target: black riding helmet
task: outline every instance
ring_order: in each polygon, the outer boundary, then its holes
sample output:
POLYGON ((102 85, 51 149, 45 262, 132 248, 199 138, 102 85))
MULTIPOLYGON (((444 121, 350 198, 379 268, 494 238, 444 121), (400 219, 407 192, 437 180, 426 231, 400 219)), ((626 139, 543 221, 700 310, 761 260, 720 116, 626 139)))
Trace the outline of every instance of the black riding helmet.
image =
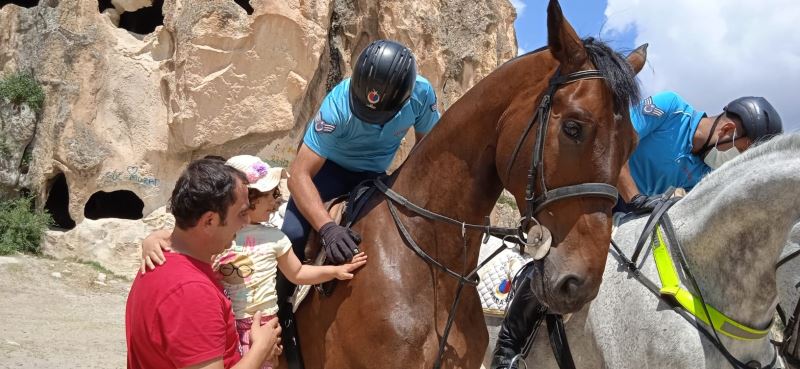
POLYGON ((783 133, 782 122, 780 116, 774 108, 765 98, 748 96, 739 98, 732 101, 723 109, 726 113, 736 115, 741 121, 745 131, 745 135, 754 141, 756 141, 783 133))
POLYGON ((415 83, 417 71, 415 59, 411 51, 401 44, 388 40, 377 40, 368 45, 362 52, 354 65, 350 83, 349 100, 350 109, 354 115, 363 121, 375 124, 384 124, 396 115, 411 95, 415 83))

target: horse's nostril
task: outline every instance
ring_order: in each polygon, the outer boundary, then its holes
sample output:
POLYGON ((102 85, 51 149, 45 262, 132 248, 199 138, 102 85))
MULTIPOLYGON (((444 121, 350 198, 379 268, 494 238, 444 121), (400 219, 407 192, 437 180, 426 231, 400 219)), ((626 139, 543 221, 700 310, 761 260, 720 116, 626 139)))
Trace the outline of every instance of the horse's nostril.
POLYGON ((580 289, 584 282, 583 278, 577 275, 573 274, 566 274, 561 277, 557 282, 556 286, 556 290, 565 295, 571 297, 578 293, 580 289))

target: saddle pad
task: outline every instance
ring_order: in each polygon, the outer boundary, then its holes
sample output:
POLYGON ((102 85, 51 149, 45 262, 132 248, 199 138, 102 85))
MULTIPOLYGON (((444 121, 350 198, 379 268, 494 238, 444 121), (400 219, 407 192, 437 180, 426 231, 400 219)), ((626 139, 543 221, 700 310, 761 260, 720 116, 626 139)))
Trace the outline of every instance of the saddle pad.
MULTIPOLYGON (((508 297, 511 290, 511 283, 514 277, 520 269, 532 259, 529 255, 520 255, 517 248, 509 248, 502 251, 477 272, 480 278, 477 289, 481 302, 482 307, 485 315, 504 317, 506 307, 508 303, 508 297)), ((501 240, 495 237, 491 237, 487 243, 482 245, 479 258, 479 263, 482 262, 498 248, 503 246, 501 240)))

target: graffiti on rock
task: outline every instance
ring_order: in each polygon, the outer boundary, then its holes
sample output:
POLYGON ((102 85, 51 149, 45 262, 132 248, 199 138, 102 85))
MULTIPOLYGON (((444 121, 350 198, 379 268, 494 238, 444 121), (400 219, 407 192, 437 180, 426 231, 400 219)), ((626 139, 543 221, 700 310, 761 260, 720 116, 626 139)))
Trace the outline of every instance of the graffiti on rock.
POLYGON ((102 183, 114 183, 126 181, 135 183, 145 187, 158 187, 160 181, 157 178, 139 173, 139 167, 135 166, 128 166, 126 172, 117 170, 109 171, 103 174, 100 179, 102 183))

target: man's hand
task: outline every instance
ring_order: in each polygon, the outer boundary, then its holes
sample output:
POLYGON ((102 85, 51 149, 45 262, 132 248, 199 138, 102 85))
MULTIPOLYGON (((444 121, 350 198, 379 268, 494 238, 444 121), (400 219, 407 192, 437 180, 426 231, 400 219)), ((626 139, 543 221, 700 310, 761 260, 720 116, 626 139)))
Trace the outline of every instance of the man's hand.
POLYGON ((281 329, 277 316, 266 323, 262 325, 261 320, 262 313, 259 311, 254 314, 252 318, 252 323, 250 332, 251 344, 251 349, 256 347, 264 349, 266 353, 266 358, 276 357, 282 352, 281 337, 280 339, 281 329))
POLYGON ((629 209, 633 212, 640 213, 647 212, 651 212, 655 209, 657 205, 664 201, 665 199, 663 194, 649 196, 641 194, 636 194, 631 200, 629 204, 629 209))
POLYGON ((147 268, 151 270, 155 268, 155 264, 163 265, 166 260, 162 251, 172 251, 170 239, 171 232, 160 230, 149 234, 142 242, 142 260, 140 268, 141 274, 145 274, 147 268))
POLYGON ((362 252, 354 256, 351 261, 343 265, 337 266, 336 277, 339 280, 348 280, 353 278, 353 271, 361 267, 365 264, 367 260, 367 256, 362 252))
POLYGON ((354 254, 358 253, 358 245, 361 241, 361 237, 355 232, 348 228, 338 225, 333 222, 328 222, 319 229, 319 233, 322 239, 322 243, 328 260, 337 265, 342 264, 353 257, 354 254))

